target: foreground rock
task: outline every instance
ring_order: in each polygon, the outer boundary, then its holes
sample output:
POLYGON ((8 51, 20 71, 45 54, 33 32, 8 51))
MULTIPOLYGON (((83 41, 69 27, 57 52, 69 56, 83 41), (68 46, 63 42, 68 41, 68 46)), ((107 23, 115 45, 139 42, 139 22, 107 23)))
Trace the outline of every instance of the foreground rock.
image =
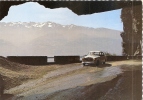
POLYGON ((2 97, 4 93, 4 81, 1 74, 0 77, 0 97, 2 97))

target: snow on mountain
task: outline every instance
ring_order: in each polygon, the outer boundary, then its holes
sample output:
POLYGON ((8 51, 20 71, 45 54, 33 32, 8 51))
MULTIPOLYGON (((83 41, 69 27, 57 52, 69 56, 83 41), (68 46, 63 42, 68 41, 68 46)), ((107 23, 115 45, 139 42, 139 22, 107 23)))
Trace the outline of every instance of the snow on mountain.
MULTIPOLYGON (((8 27, 6 26, 14 27, 18 27, 22 26, 20 27, 30 28, 37 27, 35 28, 40 28, 45 27, 45 26, 50 28, 53 27, 64 27, 65 29, 66 26, 70 29, 74 28, 75 27, 77 26, 72 24, 71 25, 62 25, 52 22, 40 22, 42 23, 38 22, 40 23, 32 22, 28 22, 30 23, 24 22, 11 22, 7 23, 3 22, 0 22, 0 27, 5 27, 3 26, 8 27)), ((79 27, 79 26, 78 25, 78 27, 79 27)))

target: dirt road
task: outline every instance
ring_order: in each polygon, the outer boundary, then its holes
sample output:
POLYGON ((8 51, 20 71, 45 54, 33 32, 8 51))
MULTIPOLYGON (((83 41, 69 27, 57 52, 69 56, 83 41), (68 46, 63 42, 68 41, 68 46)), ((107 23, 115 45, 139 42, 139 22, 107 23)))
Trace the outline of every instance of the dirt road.
MULTIPOLYGON (((118 77, 122 75, 123 75, 124 71, 126 71, 141 70, 140 65, 141 67, 141 61, 118 61, 116 62, 109 62, 104 65, 96 66, 82 66, 82 64, 78 63, 74 64, 60 65, 56 65, 62 67, 57 67, 57 69, 50 71, 49 71, 41 78, 29 81, 20 85, 5 91, 6 92, 4 93, 16 95, 9 99, 12 100, 58 100, 79 100, 84 99, 79 96, 83 95, 86 92, 81 92, 81 90, 83 91, 83 87, 85 89, 86 86, 86 91, 88 90, 90 86, 100 84, 101 86, 102 87, 101 83, 102 84, 105 84, 103 89, 103 90, 107 88, 105 86, 109 82, 113 80, 117 80, 118 77), (72 92, 75 91, 76 93, 76 95, 72 92), (80 98, 77 98, 78 95, 80 98)), ((113 84, 114 83, 115 86, 116 82, 112 82, 110 82, 113 84)), ((100 96, 101 100, 104 100, 102 96, 102 99, 100 96)), ((84 100, 91 100, 88 98, 84 100)), ((94 98, 93 100, 99 100, 94 98)), ((108 92, 109 94, 108 88, 107 90, 108 92)), ((89 91, 92 92, 94 91, 89 91)), ((108 99, 111 100, 113 99, 108 99)))

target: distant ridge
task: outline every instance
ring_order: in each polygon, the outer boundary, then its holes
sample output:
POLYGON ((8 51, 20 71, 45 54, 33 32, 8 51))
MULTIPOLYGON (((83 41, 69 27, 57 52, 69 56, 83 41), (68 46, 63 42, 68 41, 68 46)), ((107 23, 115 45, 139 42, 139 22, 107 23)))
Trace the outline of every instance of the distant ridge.
POLYGON ((14 55, 23 56, 33 56, 62 55, 85 55, 88 51, 93 50, 99 50, 106 51, 110 53, 114 53, 118 55, 121 55, 122 50, 121 43, 122 40, 120 36, 120 32, 121 31, 104 28, 91 28, 83 26, 71 25, 61 25, 56 23, 50 22, 38 23, 32 22, 28 23, 24 22, 12 22, 8 23, 0 22, 0 31, 1 29, 0 36, 0 41, 5 41, 0 43, 1 48, 0 49, 0 55, 4 56, 8 55, 9 56, 16 56, 14 55))

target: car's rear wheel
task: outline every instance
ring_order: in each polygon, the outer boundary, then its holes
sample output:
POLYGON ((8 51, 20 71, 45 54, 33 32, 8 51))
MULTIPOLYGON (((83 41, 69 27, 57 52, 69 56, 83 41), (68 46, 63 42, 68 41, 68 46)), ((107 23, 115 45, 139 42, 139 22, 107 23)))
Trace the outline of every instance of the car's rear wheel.
POLYGON ((106 63, 106 59, 103 63, 104 65, 106 63))
POLYGON ((98 66, 100 62, 99 63, 99 59, 98 61, 97 59, 96 66, 98 66))
POLYGON ((85 66, 85 63, 83 63, 83 66, 85 66))

